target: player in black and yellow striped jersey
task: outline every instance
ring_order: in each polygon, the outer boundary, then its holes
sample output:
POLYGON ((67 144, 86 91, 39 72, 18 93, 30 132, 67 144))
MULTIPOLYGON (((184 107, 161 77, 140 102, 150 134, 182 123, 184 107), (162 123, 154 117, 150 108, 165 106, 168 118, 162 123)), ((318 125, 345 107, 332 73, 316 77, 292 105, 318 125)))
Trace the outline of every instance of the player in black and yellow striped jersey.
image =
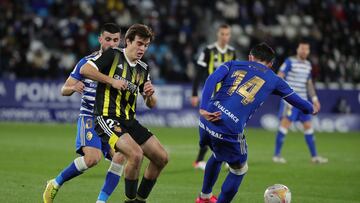
MULTIPOLYGON (((197 107, 199 103, 198 90, 199 85, 211 74, 223 63, 232 60, 236 60, 236 54, 235 50, 229 43, 231 36, 231 26, 227 24, 223 24, 218 27, 217 32, 217 41, 213 43, 208 45, 201 53, 197 61, 197 66, 196 73, 195 77, 193 81, 192 94, 191 102, 192 106, 197 107)), ((196 168, 200 169, 205 170, 205 166, 204 157, 208 149, 207 147, 202 147, 199 151, 198 155, 193 165, 196 168)), ((216 87, 216 91, 220 89, 221 85, 219 82, 216 87)))
POLYGON ((109 143, 111 147, 125 155, 127 159, 127 163, 125 167, 125 194, 126 198, 125 202, 145 202, 156 181, 161 171, 168 162, 168 157, 167 153, 156 137, 145 127, 140 124, 136 119, 136 101, 139 92, 143 97, 148 108, 153 108, 156 104, 156 100, 154 87, 150 82, 149 68, 146 63, 140 60, 145 53, 153 37, 153 33, 150 28, 145 25, 139 24, 135 24, 130 27, 126 33, 125 38, 126 47, 123 49, 115 48, 106 50, 101 56, 87 63, 83 69, 90 78, 93 77, 100 81, 96 90, 95 113, 97 116, 95 129, 102 138, 109 143), (139 187, 138 186, 138 179, 143 156, 144 154, 150 161, 149 166, 147 167, 139 187))

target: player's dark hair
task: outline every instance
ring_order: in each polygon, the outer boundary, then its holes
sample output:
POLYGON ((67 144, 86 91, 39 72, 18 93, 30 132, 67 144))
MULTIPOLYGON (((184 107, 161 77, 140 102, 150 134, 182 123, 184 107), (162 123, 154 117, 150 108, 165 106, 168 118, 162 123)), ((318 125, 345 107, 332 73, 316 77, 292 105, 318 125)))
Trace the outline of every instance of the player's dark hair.
POLYGON ((307 39, 302 38, 298 40, 298 44, 297 45, 303 44, 307 44, 310 45, 310 41, 307 39))
POLYGON ((219 30, 223 28, 228 29, 230 29, 232 27, 228 24, 224 23, 219 25, 217 30, 219 30))
POLYGON ((119 26, 114 23, 105 23, 101 28, 100 33, 106 32, 105 31, 110 33, 113 34, 117 33, 121 33, 121 30, 119 26))
POLYGON ((275 53, 273 49, 270 46, 263 42, 263 43, 258 44, 251 49, 250 54, 250 55, 254 56, 257 60, 268 62, 266 63, 272 62, 275 57, 275 53))
POLYGON ((152 41, 154 37, 154 33, 153 33, 152 29, 147 26, 143 24, 134 24, 128 29, 125 35, 125 42, 128 38, 131 43, 135 38, 136 36, 140 37, 142 39, 150 39, 150 41, 152 41))

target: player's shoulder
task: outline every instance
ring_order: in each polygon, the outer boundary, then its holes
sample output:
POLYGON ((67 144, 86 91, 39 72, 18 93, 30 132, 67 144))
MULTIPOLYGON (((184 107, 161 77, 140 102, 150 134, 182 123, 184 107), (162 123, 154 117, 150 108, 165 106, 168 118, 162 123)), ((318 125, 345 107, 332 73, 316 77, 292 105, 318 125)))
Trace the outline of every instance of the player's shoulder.
POLYGON ((146 62, 145 64, 145 62, 141 60, 137 60, 137 64, 141 67, 146 70, 148 70, 148 66, 146 62))
POLYGON ((229 51, 235 51, 235 48, 233 46, 229 45, 227 46, 229 47, 227 47, 229 51))
POLYGON ((208 44, 206 47, 206 49, 210 49, 209 50, 217 48, 216 47, 216 43, 214 42, 215 43, 208 44))

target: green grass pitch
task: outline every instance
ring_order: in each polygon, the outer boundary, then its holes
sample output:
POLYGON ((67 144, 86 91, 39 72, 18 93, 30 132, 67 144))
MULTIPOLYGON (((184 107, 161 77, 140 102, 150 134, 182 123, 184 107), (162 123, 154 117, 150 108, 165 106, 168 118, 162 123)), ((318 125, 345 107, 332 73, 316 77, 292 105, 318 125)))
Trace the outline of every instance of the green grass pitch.
MULTIPOLYGON (((263 194, 266 187, 276 183, 286 184, 292 192, 292 203, 360 203, 360 133, 316 133, 316 139, 319 153, 329 158, 329 163, 324 165, 315 165, 310 163, 309 153, 301 133, 291 133, 287 136, 283 151, 288 163, 283 165, 274 164, 271 160, 274 140, 274 133, 258 129, 249 129, 246 134, 249 147, 249 170, 233 202, 256 203, 263 203, 263 194)), ((75 158, 74 145, 76 126, 65 124, 44 124, 0 123, 0 202, 37 203, 42 201, 42 194, 46 180, 54 177, 75 158)), ((193 203, 201 188, 203 172, 192 168, 192 163, 197 153, 198 148, 197 143, 198 137, 196 128, 160 128, 150 127, 152 131, 159 138, 170 154, 170 161, 160 177, 148 200, 149 203, 193 203)), ((107 161, 101 161, 99 165, 89 170, 84 174, 64 184, 54 202, 63 203, 84 203, 95 202, 109 164, 107 161)), ((123 202, 124 182, 121 176, 121 181, 113 194, 108 202, 123 202)), ((218 194, 227 171, 223 169, 213 192, 218 194)))

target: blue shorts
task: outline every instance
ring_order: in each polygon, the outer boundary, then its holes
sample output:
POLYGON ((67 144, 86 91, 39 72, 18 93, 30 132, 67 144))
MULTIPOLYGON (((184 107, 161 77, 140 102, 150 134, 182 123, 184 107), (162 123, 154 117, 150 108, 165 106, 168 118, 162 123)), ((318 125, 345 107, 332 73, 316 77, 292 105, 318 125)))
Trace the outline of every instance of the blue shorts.
POLYGON ((110 152, 110 148, 109 144, 101 141, 101 139, 96 133, 94 129, 94 117, 90 116, 79 116, 77 124, 77 128, 76 147, 76 152, 81 155, 85 155, 84 154, 82 150, 82 147, 88 146, 89 147, 93 147, 101 150, 105 158, 111 160, 110 152))
POLYGON ((209 133, 209 127, 207 131, 202 127, 207 127, 203 125, 200 125, 199 129, 200 141, 199 143, 201 147, 205 146, 209 146, 213 152, 214 156, 218 161, 222 161, 226 162, 231 165, 233 164, 237 164, 237 165, 245 163, 247 160, 247 145, 245 136, 242 137, 239 141, 235 142, 231 142, 220 139, 218 137, 214 136, 213 137, 214 133, 209 133))
POLYGON ((299 109, 290 105, 283 100, 280 103, 280 107, 279 114, 278 114, 280 119, 284 117, 288 118, 289 120, 293 122, 295 121, 299 121, 303 122, 310 121, 312 117, 311 114, 305 114, 299 109))

